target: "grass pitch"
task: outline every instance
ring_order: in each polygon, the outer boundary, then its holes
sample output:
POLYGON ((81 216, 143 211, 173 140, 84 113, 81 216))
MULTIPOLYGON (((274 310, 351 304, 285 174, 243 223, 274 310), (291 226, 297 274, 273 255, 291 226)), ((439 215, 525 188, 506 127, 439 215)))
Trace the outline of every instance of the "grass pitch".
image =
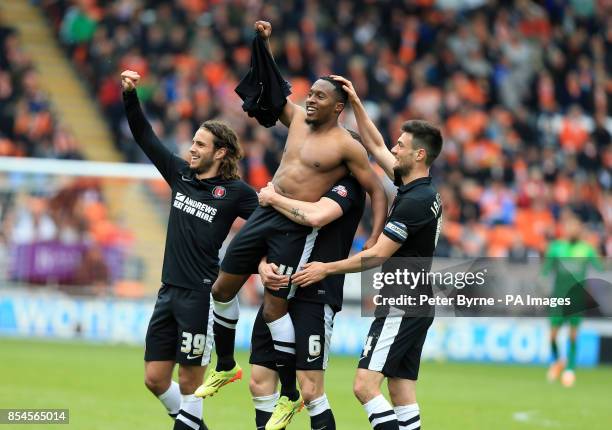
MULTIPOLYGON (((150 430, 167 430, 173 427, 162 406, 145 388, 143 382, 143 354, 141 348, 121 345, 113 346, 74 342, 49 342, 38 340, 20 340, 0 338, 0 408, 68 408, 70 412, 70 425, 19 425, 19 429, 150 430)), ((570 389, 545 382, 545 368, 477 364, 433 363, 422 364, 418 392, 424 430, 471 429, 609 429, 612 422, 612 368, 578 369, 576 386, 570 389)), ((248 362, 246 353, 239 353, 238 360, 247 371, 244 380, 224 388, 220 394, 204 402, 204 417, 211 430, 254 430, 254 414, 248 390, 248 362)), ((332 356, 327 374, 327 393, 336 418, 338 430, 366 430, 370 428, 364 412, 352 394, 352 382, 357 358, 332 356)), ((303 410, 291 424, 290 429, 309 429, 308 414, 303 410)))

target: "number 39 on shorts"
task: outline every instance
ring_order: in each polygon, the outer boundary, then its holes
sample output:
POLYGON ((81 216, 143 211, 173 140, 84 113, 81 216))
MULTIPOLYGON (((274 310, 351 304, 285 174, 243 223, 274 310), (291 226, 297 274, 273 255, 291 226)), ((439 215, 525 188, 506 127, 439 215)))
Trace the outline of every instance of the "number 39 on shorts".
POLYGON ((189 354, 193 351, 193 355, 199 355, 203 353, 205 345, 205 336, 202 334, 196 334, 195 336, 191 333, 183 331, 182 334, 182 339, 181 352, 189 354))

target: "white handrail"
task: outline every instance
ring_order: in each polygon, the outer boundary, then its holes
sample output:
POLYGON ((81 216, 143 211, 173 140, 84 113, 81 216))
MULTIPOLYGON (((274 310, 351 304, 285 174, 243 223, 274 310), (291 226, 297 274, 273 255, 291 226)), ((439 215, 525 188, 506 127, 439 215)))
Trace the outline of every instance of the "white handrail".
POLYGON ((0 157, 0 172, 14 172, 38 174, 48 174, 72 176, 105 177, 147 179, 160 179, 161 175, 153 165, 147 164, 118 163, 110 162, 47 159, 39 158, 0 157))

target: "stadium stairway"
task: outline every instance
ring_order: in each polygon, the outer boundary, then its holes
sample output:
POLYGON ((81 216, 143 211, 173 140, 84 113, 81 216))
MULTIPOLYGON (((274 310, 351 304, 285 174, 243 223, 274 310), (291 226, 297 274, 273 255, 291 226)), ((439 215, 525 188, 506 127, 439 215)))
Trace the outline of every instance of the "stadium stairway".
MULTIPOLYGON (((112 135, 97 105, 61 48, 56 38, 44 17, 42 11, 27 0, 0 0, 0 16, 5 24, 14 26, 18 31, 22 47, 32 59, 38 71, 41 86, 47 92, 56 114, 75 136, 85 157, 90 160, 114 162, 122 160, 121 154, 115 150, 112 135)), ((133 251, 136 255, 142 258, 146 268, 143 281, 147 294, 156 291, 159 285, 165 236, 164 225, 161 221, 158 211, 143 189, 143 183, 133 183, 129 186, 118 186, 116 181, 112 181, 104 190, 112 219, 123 219, 123 225, 132 231, 138 231, 133 251)))

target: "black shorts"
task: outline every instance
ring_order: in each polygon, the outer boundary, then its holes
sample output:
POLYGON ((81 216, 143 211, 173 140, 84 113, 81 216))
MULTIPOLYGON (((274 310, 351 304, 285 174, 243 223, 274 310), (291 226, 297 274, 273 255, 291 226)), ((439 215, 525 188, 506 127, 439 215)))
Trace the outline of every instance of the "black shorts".
POLYGON ((163 361, 172 360, 181 364, 205 366, 209 363, 214 342, 212 326, 212 303, 210 299, 210 291, 198 291, 164 284, 160 289, 153 313, 150 320, 146 335, 145 346, 145 361, 163 361))
MULTIPOLYGON (((277 265, 282 273, 290 276, 296 272, 300 266, 307 262, 315 242, 318 230, 295 223, 271 207, 258 207, 228 246, 226 253, 221 265, 223 271, 230 274, 253 274, 258 272, 258 266, 262 257, 267 255, 268 261, 277 265)), ((290 286, 277 291, 267 290, 274 296, 285 298, 294 296, 295 288, 290 286)))
POLYGON ((419 371, 421 354, 428 330, 433 321, 432 317, 388 317, 384 318, 376 318, 371 325, 360 359, 358 368, 376 371, 390 378, 397 378, 417 380, 419 371))
MULTIPOLYGON (((326 304, 302 301, 295 299, 289 301, 289 312, 295 328, 296 346, 296 370, 325 370, 327 366, 335 312, 330 306, 326 304)), ((276 370, 275 361, 275 353, 270 332, 262 316, 262 308, 260 308, 254 323, 251 341, 250 363, 276 370)))

